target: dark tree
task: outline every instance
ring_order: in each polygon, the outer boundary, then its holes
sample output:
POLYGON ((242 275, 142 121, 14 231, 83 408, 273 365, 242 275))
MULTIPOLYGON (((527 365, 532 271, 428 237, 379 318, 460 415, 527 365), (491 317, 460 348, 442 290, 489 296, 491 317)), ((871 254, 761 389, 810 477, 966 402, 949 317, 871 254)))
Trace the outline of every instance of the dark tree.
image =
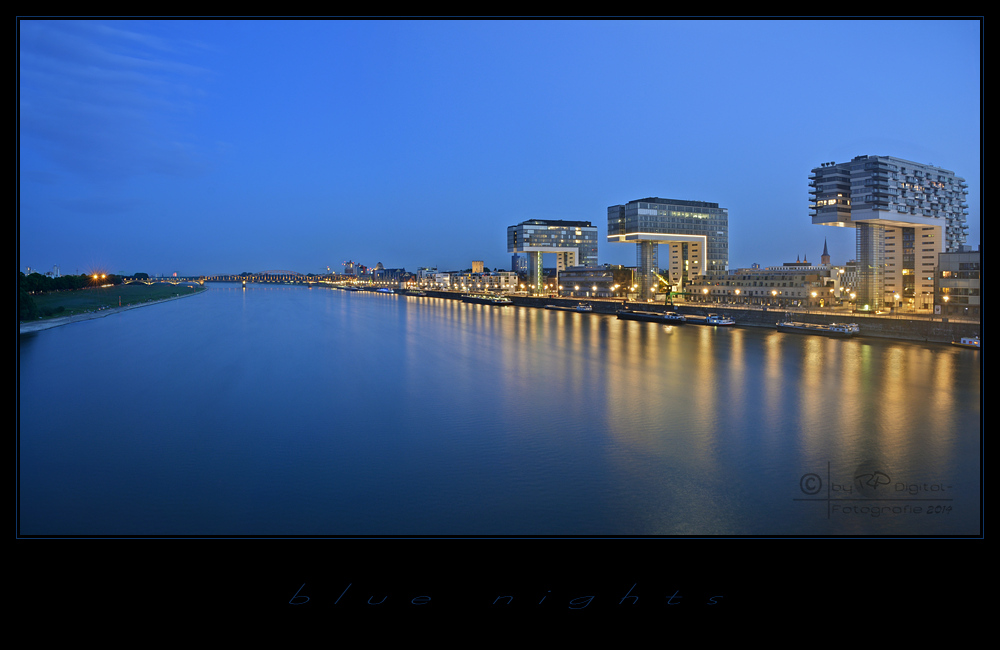
POLYGON ((36 304, 29 294, 26 285, 26 276, 21 272, 19 272, 18 305, 18 322, 30 320, 38 317, 39 311, 36 304))

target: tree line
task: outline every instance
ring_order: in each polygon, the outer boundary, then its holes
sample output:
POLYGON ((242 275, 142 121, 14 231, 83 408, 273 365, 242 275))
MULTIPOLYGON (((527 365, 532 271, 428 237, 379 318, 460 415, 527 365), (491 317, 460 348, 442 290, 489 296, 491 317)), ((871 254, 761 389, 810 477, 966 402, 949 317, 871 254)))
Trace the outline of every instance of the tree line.
POLYGON ((97 276, 84 274, 78 275, 62 275, 58 277, 53 277, 34 272, 29 275, 19 271, 19 286, 25 289, 30 294, 79 289, 110 284, 121 284, 122 280, 120 276, 112 274, 102 274, 97 276))
POLYGON ((85 288, 110 284, 121 284, 122 280, 120 276, 112 274, 104 274, 97 276, 83 274, 79 275, 64 275, 57 277, 52 277, 37 273, 26 274, 18 271, 18 321, 22 321, 36 318, 41 314, 31 295, 59 291, 76 290, 85 288))

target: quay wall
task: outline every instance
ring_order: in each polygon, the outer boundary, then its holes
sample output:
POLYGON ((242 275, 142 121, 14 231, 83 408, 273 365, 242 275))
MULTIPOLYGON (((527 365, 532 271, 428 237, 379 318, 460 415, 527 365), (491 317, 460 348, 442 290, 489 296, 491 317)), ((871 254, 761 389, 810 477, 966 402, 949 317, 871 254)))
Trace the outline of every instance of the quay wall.
MULTIPOLYGON (((864 314, 840 313, 822 314, 802 312, 792 312, 788 314, 792 321, 820 324, 829 324, 837 322, 851 322, 859 324, 861 337, 869 337, 940 343, 948 343, 966 336, 981 336, 981 323, 966 321, 949 321, 942 319, 868 316, 864 314)), ((643 303, 628 303, 631 309, 646 311, 674 311, 686 315, 706 316, 711 313, 727 316, 736 321, 737 326, 774 328, 777 322, 786 318, 786 312, 781 310, 727 308, 723 306, 674 305, 669 308, 663 304, 643 303)), ((516 306, 543 308, 550 303, 573 308, 581 299, 533 297, 513 295, 509 297, 516 306)), ((586 300, 593 308, 592 314, 613 314, 622 307, 622 301, 602 300, 586 300)), ((459 300, 462 294, 446 291, 426 291, 428 296, 459 300)))

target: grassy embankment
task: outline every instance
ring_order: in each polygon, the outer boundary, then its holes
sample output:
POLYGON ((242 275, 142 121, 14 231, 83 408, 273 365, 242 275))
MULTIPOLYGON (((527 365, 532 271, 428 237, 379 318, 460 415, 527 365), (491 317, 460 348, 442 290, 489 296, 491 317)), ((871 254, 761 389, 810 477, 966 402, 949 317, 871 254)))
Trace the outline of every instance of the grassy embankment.
POLYGON ((46 293, 33 295, 32 298, 43 316, 40 320, 48 318, 57 318, 92 312, 103 309, 123 307, 162 300, 195 293, 205 289, 200 286, 161 284, 148 285, 142 284, 117 285, 117 286, 46 293))

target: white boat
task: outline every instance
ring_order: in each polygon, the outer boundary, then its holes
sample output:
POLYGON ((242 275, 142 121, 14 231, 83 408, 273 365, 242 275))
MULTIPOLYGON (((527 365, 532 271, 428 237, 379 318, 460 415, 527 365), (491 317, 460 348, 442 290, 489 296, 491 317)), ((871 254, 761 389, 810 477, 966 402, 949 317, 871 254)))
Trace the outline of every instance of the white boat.
POLYGON ((982 349, 982 344, 980 339, 977 335, 973 337, 963 337, 958 341, 952 341, 952 345, 976 349, 982 349))
POLYGON ((736 324, 733 319, 715 314, 709 314, 706 320, 707 324, 712 325, 727 326, 736 324))

